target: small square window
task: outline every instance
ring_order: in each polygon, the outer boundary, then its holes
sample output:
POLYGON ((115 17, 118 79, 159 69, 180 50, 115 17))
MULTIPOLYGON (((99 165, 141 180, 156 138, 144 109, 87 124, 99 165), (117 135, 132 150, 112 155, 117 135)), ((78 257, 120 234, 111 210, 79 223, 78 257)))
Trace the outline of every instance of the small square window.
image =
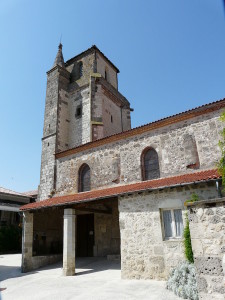
POLYGON ((182 210, 180 209, 165 209, 167 210, 162 210, 162 218, 163 224, 164 238, 167 239, 177 238, 181 238, 183 234, 183 225, 182 210))
POLYGON ((80 117, 82 116, 82 107, 80 106, 79 105, 76 109, 75 117, 79 118, 80 117))

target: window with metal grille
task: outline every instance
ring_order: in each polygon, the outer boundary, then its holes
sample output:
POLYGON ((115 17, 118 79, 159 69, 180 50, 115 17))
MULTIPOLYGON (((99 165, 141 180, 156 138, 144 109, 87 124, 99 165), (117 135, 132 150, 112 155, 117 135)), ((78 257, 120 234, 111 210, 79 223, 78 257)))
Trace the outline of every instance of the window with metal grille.
POLYGON ((142 176, 143 180, 148 180, 155 179, 160 177, 160 173, 158 155, 154 148, 148 148, 143 151, 141 161, 142 159, 142 176))
POLYGON ((89 191, 91 187, 90 178, 90 168, 87 164, 83 164, 80 168, 79 173, 79 179, 78 192, 82 192, 89 191))
POLYGON ((183 234, 183 225, 182 210, 180 209, 164 209, 166 210, 162 210, 163 232, 164 230, 164 239, 178 238, 179 237, 181 238, 183 234))

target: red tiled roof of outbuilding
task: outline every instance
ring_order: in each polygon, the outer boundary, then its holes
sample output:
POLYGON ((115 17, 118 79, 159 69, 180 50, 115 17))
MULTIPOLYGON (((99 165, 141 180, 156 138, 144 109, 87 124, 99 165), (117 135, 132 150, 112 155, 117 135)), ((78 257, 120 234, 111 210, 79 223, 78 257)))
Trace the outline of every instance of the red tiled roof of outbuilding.
POLYGON ((203 182, 218 179, 222 177, 219 175, 217 170, 213 169, 211 170, 204 170, 187 174, 180 175, 171 177, 161 178, 148 181, 144 181, 135 183, 117 186, 85 192, 67 195, 65 196, 59 196, 33 203, 28 204, 21 207, 20 210, 24 211, 29 210, 34 210, 44 208, 48 208, 56 206, 62 206, 80 203, 83 202, 88 202, 99 199, 109 198, 115 196, 142 191, 170 187, 178 185, 189 184, 197 182, 203 182))

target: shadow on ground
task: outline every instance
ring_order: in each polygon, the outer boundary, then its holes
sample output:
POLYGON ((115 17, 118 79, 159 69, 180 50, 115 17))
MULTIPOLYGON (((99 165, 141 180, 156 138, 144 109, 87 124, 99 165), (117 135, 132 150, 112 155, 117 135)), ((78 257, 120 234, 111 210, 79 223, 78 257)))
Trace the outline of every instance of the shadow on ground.
MULTIPOLYGON (((76 275, 83 275, 91 273, 99 272, 107 270, 119 270, 121 269, 121 265, 119 261, 109 261, 105 258, 86 257, 80 258, 81 257, 77 258, 76 259, 76 264, 75 268, 78 269, 76 273, 76 275), (84 271, 81 270, 84 269, 84 271)), ((63 267, 62 262, 55 263, 38 269, 30 272, 25 273, 21 273, 21 267, 19 266, 13 266, 1 265, 1 259, 0 262, 0 282, 10 278, 20 277, 29 275, 37 273, 42 270, 49 270, 58 269, 63 267)))

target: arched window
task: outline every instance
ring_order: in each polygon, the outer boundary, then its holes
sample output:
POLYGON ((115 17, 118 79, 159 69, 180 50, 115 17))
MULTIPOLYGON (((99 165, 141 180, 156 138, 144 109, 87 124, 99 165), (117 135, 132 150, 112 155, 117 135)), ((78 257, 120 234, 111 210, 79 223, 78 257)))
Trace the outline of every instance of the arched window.
POLYGON ((154 148, 148 148, 143 151, 141 159, 142 161, 142 179, 144 180, 148 180, 155 179, 160 177, 159 163, 158 159, 158 155, 154 148))
POLYGON ((186 162, 186 168, 193 169, 198 169, 200 166, 200 164, 198 152, 196 141, 194 136, 189 134, 187 134, 183 136, 184 142, 184 154, 186 162))
POLYGON ((90 180, 90 167, 86 164, 84 164, 80 167, 79 172, 79 177, 78 192, 82 192, 89 191, 91 187, 90 180))

